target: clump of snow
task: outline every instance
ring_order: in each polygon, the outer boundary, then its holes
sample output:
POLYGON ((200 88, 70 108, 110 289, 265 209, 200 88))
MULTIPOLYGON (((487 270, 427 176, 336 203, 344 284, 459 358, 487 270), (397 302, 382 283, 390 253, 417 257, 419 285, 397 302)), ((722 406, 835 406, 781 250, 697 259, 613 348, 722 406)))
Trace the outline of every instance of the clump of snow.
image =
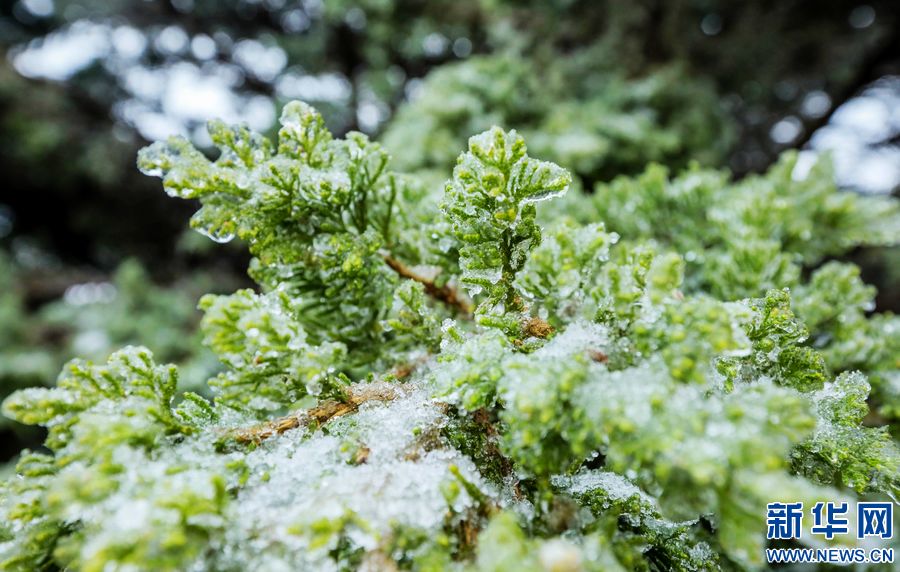
POLYGON ((464 490, 449 503, 443 492, 447 483, 454 479, 449 468, 455 465, 465 479, 490 493, 491 487, 485 484, 470 460, 452 447, 421 450, 418 436, 441 428, 444 417, 425 389, 413 388, 389 403, 364 403, 356 414, 334 419, 317 432, 301 429, 288 432, 263 444, 245 457, 251 473, 250 481, 231 505, 231 525, 221 546, 223 562, 239 563, 245 569, 292 570, 312 565, 324 566, 336 538, 325 546, 317 546, 314 529, 320 521, 348 519, 344 534, 354 546, 370 550, 397 524, 436 534, 449 515, 461 513, 475 506, 475 502, 464 490), (369 450, 364 462, 355 463, 347 448, 347 443, 369 450))
POLYGON ((573 495, 583 495, 601 488, 611 500, 626 500, 634 496, 639 496, 649 501, 650 497, 648 496, 624 476, 608 471, 583 470, 570 477, 555 476, 552 481, 554 485, 573 495))
POLYGON ((570 356, 589 350, 603 350, 609 347, 610 339, 608 328, 595 322, 579 321, 568 326, 565 331, 556 336, 534 353, 535 360, 552 360, 570 356))

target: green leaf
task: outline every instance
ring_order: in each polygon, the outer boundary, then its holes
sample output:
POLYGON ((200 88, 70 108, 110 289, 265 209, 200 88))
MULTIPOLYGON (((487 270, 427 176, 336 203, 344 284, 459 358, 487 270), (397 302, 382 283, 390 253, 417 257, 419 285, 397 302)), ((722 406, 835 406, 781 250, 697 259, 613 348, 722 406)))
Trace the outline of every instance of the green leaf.
POLYGON ((571 180, 571 174, 554 164, 535 160, 527 156, 524 139, 514 131, 506 132, 497 127, 469 139, 469 150, 460 156, 452 178, 446 185, 442 209, 450 221, 453 235, 457 239, 460 257, 461 279, 473 296, 485 293, 478 311, 484 313, 498 304, 508 309, 517 309, 517 292, 513 284, 517 272, 522 269, 530 251, 540 243, 541 235, 535 220, 535 202, 565 194, 571 180))

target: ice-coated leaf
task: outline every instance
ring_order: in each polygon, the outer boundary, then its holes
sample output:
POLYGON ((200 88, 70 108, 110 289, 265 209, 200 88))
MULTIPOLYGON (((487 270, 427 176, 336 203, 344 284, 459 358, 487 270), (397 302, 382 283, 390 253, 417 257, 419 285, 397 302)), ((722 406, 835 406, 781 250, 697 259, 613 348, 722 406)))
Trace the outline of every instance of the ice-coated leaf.
MULTIPOLYGON (((495 128, 471 138, 440 198, 432 176, 395 174, 381 145, 356 132, 335 140, 314 108, 295 101, 284 106, 278 145, 242 126, 211 122, 210 135, 220 153, 213 162, 181 138, 153 144, 138 157, 142 171, 162 178, 167 193, 201 202, 191 225, 217 241, 240 238, 254 255, 249 272, 260 288, 202 297, 200 331, 221 367, 209 382, 214 400, 178 390, 175 366, 157 365, 146 348, 126 347, 98 366, 81 359, 68 364, 54 387, 19 390, 3 403, 8 417, 49 428, 46 451, 22 454, 12 476, 0 485, 0 568, 12 570, 556 570, 757 570, 765 564, 767 502, 841 502, 899 493, 900 454, 883 416, 899 415, 898 317, 872 313, 874 292, 851 264, 831 262, 809 273, 799 271, 856 244, 888 242, 896 202, 836 194, 824 165, 795 180, 791 155, 766 174, 731 183, 727 174, 691 168, 673 178, 661 167, 541 206, 545 230, 538 225, 536 203, 565 193, 571 176, 562 167, 529 158, 522 136, 495 128), (466 286, 479 307, 457 291, 466 286)), ((594 171, 613 142, 642 135, 654 122, 624 111, 607 125, 560 104, 555 119, 582 118, 576 130, 534 133, 555 156, 577 159, 582 172, 594 171)), ((538 87, 524 70, 507 86, 479 85, 484 74, 503 70, 476 59, 473 77, 443 77, 458 88, 442 106, 464 118, 479 101, 472 92, 518 107, 516 97, 538 87)), ((133 293, 147 277, 128 271, 119 283, 129 318, 150 301, 133 293)), ((24 302, 0 288, 0 312, 21 317, 24 302)), ((837 540, 853 548, 883 545, 849 536, 837 540)), ((656 152, 674 145, 670 132, 652 140, 656 152)), ((1 323, 0 342, 14 341, 19 331, 1 323)), ((815 543, 807 521, 799 545, 815 543)), ((178 331, 153 341, 178 345, 178 331)))
POLYGON ((571 181, 571 175, 559 166, 527 157, 524 139, 514 131, 507 132, 495 127, 469 139, 469 151, 460 155, 451 180, 446 183, 443 210, 451 223, 452 232, 458 242, 462 282, 469 288, 470 294, 483 296, 480 311, 487 311, 499 304, 515 310, 517 293, 513 282, 517 273, 524 265, 529 252, 540 244, 541 232, 535 221, 535 202, 565 194, 571 181))

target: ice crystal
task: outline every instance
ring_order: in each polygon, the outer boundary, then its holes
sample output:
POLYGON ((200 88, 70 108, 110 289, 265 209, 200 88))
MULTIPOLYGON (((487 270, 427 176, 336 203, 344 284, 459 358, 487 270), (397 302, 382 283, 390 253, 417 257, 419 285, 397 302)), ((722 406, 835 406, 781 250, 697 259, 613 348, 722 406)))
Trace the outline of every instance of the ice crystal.
POLYGON ((148 350, 130 346, 98 364, 79 359, 68 364, 54 387, 17 391, 3 403, 8 417, 48 428, 46 451, 23 453, 13 476, 0 485, 0 564, 4 569, 157 570, 667 570, 756 569, 764 564, 766 503, 837 501, 898 493, 900 458, 894 438, 869 412, 871 378, 882 415, 897 413, 896 317, 870 315, 873 293, 848 264, 827 263, 805 282, 799 269, 859 243, 889 240, 873 221, 892 220, 896 202, 837 195, 818 170, 800 182, 789 177, 790 157, 768 174, 731 185, 724 174, 693 169, 672 179, 657 166, 636 179, 620 179, 589 197, 575 195, 540 208, 551 219, 542 235, 536 203, 565 192, 571 177, 564 168, 528 157, 521 135, 495 128, 471 138, 440 198, 429 192, 426 179, 393 173, 386 152, 359 133, 335 140, 313 108, 295 102, 285 106, 277 144, 244 127, 210 123, 210 136, 221 152, 214 162, 179 138, 143 150, 139 164, 174 196, 201 201, 191 224, 217 241, 234 234, 249 245, 257 289, 201 298, 203 340, 221 362, 221 373, 209 380, 211 399, 179 391, 177 367, 158 364, 148 350))
POLYGON ((470 293, 486 296, 481 305, 482 312, 502 303, 508 309, 515 309, 517 293, 513 285, 516 274, 524 265, 530 251, 540 243, 540 230, 535 223, 536 212, 534 203, 565 194, 572 177, 557 165, 528 158, 524 139, 514 131, 507 133, 496 127, 470 139, 468 152, 460 156, 451 181, 447 183, 443 208, 452 223, 452 232, 461 243, 459 250, 462 283, 476 287, 470 293))

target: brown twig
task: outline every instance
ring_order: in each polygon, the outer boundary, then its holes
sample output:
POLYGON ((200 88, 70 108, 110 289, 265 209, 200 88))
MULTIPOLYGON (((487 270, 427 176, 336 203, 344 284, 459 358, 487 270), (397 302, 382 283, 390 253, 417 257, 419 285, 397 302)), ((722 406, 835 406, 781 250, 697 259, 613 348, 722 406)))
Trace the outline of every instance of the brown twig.
POLYGON ((356 452, 353 457, 353 464, 358 465, 366 463, 371 452, 371 448, 364 446, 359 448, 356 452))
POLYGON ((347 389, 347 397, 345 401, 329 400, 324 401, 315 407, 288 415, 253 427, 237 430, 231 433, 230 437, 234 441, 241 444, 257 444, 272 437, 300 427, 306 427, 311 425, 320 426, 335 418, 355 412, 363 403, 375 401, 384 402, 391 401, 397 397, 403 386, 381 382, 368 384, 352 386, 347 389))
POLYGON ((427 294, 432 297, 454 308, 461 313, 470 316, 473 311, 471 304, 460 296, 456 290, 446 285, 441 286, 437 286, 434 281, 418 274, 410 268, 400 261, 394 258, 389 253, 382 253, 383 258, 389 267, 393 270, 400 276, 417 282, 423 285, 427 294))
MULTIPOLYGON (((361 404, 370 401, 390 401, 397 397, 397 390, 406 387, 384 381, 375 383, 355 385, 347 388, 345 401, 327 400, 308 410, 301 411, 252 427, 231 432, 227 437, 240 444, 259 443, 275 435, 280 435, 290 430, 311 425, 321 425, 335 418, 355 412, 361 404)), ((422 356, 413 361, 394 368, 390 373, 390 378, 397 381, 407 378, 416 368, 427 360, 427 356, 422 356)))
POLYGON ((595 362, 605 364, 609 362, 609 356, 604 352, 600 350, 596 349, 588 349, 588 354, 591 359, 595 362))
POLYGON ((522 332, 527 337, 534 337, 544 339, 548 338, 554 331, 554 329, 550 323, 538 317, 531 317, 522 324, 522 332))

